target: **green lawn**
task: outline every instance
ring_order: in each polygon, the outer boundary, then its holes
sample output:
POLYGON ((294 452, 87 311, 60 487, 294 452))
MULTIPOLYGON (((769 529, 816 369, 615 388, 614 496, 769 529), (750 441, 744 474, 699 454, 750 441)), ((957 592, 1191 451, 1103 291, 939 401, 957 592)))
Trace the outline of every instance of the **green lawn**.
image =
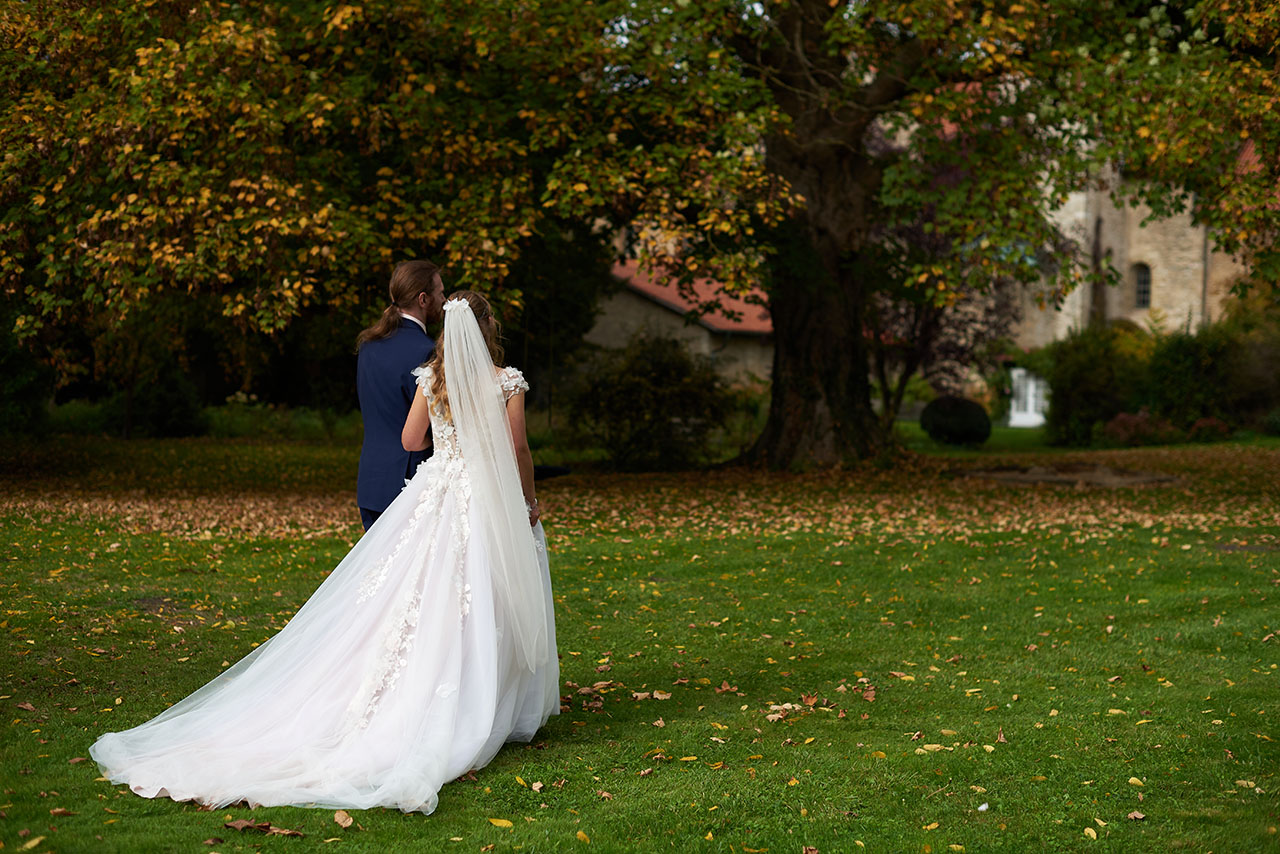
POLYGON ((215 812, 137 797, 101 780, 86 751, 98 733, 142 722, 209 679, 284 623, 355 538, 354 451, 339 447, 202 440, 9 447, 0 459, 0 502, 4 566, 0 839, 5 851, 509 851, 856 851, 1280 851, 1280 446, 1234 445, 1085 453, 990 452, 979 458, 910 457, 898 470, 779 476, 750 473, 560 477, 541 486, 551 544, 566 713, 552 719, 533 746, 510 746, 473 779, 446 786, 434 816, 364 811, 344 830, 329 810, 231 808, 215 812), (1128 489, 1002 485, 966 476, 976 466, 1088 462, 1176 475, 1170 486, 1128 489), (303 840, 224 827, 240 818, 305 833, 303 840))

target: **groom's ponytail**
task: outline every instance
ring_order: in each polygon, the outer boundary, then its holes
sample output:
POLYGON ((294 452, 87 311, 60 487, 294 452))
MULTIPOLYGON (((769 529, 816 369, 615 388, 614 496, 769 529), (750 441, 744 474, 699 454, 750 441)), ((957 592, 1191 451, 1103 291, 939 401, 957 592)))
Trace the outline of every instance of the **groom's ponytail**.
POLYGON ((402 310, 411 306, 420 294, 431 290, 440 270, 438 266, 428 260, 412 260, 401 263, 394 269, 389 286, 390 303, 376 322, 361 332, 356 341, 356 352, 366 343, 388 337, 400 327, 402 310))

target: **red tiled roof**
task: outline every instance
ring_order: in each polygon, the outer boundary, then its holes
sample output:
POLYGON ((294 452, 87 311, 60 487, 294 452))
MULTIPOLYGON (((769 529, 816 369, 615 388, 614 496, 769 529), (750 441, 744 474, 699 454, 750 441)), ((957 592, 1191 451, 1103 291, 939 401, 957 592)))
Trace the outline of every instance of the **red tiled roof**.
MULTIPOLYGON (((724 308, 739 315, 736 319, 730 319, 718 310, 699 315, 697 322, 711 331, 755 335, 766 335, 772 332, 771 318, 766 308, 741 297, 722 293, 719 284, 709 279, 696 279, 693 283, 693 299, 682 293, 675 283, 655 280, 650 273, 639 270, 637 261, 616 263, 611 273, 633 291, 679 314, 686 314, 700 305, 718 298, 724 308)), ((765 296, 761 289, 755 288, 750 293, 751 297, 764 300, 765 296)))

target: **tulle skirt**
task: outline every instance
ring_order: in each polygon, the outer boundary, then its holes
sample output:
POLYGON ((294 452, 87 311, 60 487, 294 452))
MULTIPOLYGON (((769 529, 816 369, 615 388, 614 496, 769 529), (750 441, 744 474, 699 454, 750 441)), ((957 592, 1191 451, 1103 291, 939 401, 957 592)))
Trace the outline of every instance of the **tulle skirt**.
POLYGON ((206 685, 147 723, 126 731, 103 735, 90 750, 105 776, 143 796, 191 800, 217 807, 246 800, 251 805, 288 805, 356 809, 388 807, 431 813, 443 784, 488 763, 506 741, 528 741, 559 707, 550 576, 542 527, 535 528, 550 653, 547 662, 533 671, 520 663, 494 601, 482 538, 471 535, 486 508, 472 505, 463 461, 434 457, 423 464, 401 494, 279 633, 206 685))

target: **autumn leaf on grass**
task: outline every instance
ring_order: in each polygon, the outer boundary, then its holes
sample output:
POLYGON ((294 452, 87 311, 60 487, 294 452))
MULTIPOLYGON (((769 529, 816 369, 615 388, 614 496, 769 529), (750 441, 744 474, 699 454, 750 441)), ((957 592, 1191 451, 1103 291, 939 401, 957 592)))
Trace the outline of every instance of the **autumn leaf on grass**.
POLYGON ((341 827, 345 829, 350 827, 354 823, 354 819, 344 810, 337 810, 333 816, 333 820, 341 827))
POLYGON ((716 694, 720 694, 738 691, 738 686, 730 686, 727 680, 723 680, 721 686, 714 689, 716 694))
POLYGON ((1146 815, 1141 812, 1135 810, 1129 813, 1126 817, 1130 820, 1140 821, 1145 819, 1146 815))
POLYGON ((495 818, 489 818, 487 819, 493 826, 510 829, 514 826, 511 821, 505 819, 495 818))
POLYGON ((50 810, 50 815, 55 816, 70 816, 77 814, 65 808, 58 807, 50 810))
POLYGON ((210 846, 223 844, 224 840, 218 837, 212 837, 205 840, 199 844, 206 846, 210 846))
POLYGON ((613 795, 609 792, 602 790, 598 790, 597 795, 603 800, 613 800, 613 795))
POLYGON ((269 835, 275 835, 300 838, 304 836, 302 832, 291 829, 277 827, 267 822, 259 823, 242 819, 224 823, 224 826, 240 831, 253 830, 269 835))
POLYGON ((583 831, 579 830, 576 834, 576 838, 580 841, 586 843, 590 843, 590 839, 588 835, 583 831))

